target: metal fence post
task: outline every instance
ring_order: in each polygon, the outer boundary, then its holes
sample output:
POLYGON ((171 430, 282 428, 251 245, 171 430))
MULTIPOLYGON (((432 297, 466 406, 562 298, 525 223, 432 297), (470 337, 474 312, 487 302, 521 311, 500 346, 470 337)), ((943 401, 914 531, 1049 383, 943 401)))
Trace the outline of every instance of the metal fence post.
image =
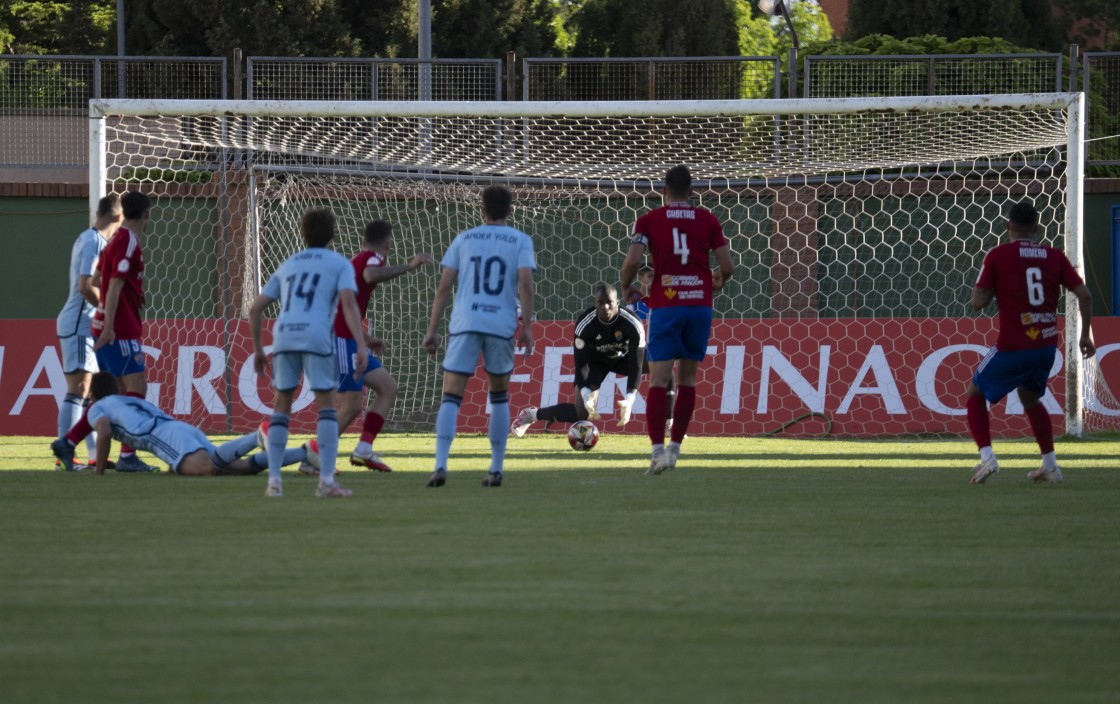
POLYGON ((653 100, 657 99, 656 77, 656 65, 653 59, 647 61, 647 100, 653 100))
MULTIPOLYGON (((512 51, 507 51, 505 65, 505 95, 504 99, 508 101, 516 100, 516 52, 512 51)), ((501 77, 499 75, 498 84, 500 88, 501 83, 501 77)), ((500 93, 495 96, 500 99, 500 93)))
POLYGON ((232 92, 234 99, 241 99, 242 95, 242 66, 243 56, 242 49, 238 47, 233 49, 233 88, 232 92))
MULTIPOLYGON (((1080 54, 1079 49, 1079 45, 1071 43, 1069 51, 1069 65, 1070 67, 1068 81, 1068 89, 1071 93, 1077 91, 1078 87, 1080 54)), ((1059 81, 1059 90, 1060 88, 1060 79, 1059 81)))

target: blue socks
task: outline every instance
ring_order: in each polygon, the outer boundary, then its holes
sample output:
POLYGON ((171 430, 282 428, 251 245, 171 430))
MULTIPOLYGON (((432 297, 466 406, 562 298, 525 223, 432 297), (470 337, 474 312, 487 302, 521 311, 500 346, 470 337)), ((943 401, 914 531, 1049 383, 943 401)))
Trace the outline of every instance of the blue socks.
POLYGON ((332 408, 319 409, 316 438, 319 447, 320 467, 320 484, 333 484, 338 451, 339 429, 336 410, 332 408))
POLYGON ((223 468, 239 458, 247 454, 257 447, 257 437, 256 433, 252 433, 224 443, 216 448, 213 454, 213 460, 216 466, 223 468))
POLYGON ((457 424, 457 417, 462 401, 462 396, 444 392, 442 402, 437 415, 436 424, 436 437, 435 470, 447 469, 448 457, 455 437, 457 424))
POLYGON ((490 391, 489 398, 491 409, 488 432, 492 452, 489 472, 493 474, 502 472, 510 424, 510 411, 507 391, 498 392, 490 391))
POLYGON ((269 470, 269 480, 277 482, 281 481, 281 470, 289 434, 289 415, 275 413, 270 417, 268 435, 268 445, 267 449, 269 470))
MULTIPOLYGON (((284 466, 301 462, 306 459, 306 451, 302 448, 287 448, 284 452, 282 462, 284 466)), ((265 452, 259 452, 250 457, 250 462, 256 469, 261 470, 269 469, 268 454, 265 452)))

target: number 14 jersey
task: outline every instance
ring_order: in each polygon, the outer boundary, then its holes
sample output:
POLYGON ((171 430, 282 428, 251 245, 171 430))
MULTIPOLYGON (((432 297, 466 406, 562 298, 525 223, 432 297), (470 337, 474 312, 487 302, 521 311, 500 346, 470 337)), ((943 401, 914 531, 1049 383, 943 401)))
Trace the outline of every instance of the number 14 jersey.
POLYGON ((634 242, 644 245, 650 254, 654 275, 648 296, 650 309, 684 306, 712 307, 712 274, 710 262, 711 252, 727 244, 720 221, 709 211, 685 202, 673 202, 642 215, 634 225, 634 242))
POLYGON ((280 311, 273 327, 273 352, 300 352, 327 356, 334 353, 335 345, 333 323, 340 290, 347 289, 357 291, 354 269, 349 260, 335 251, 324 248, 308 248, 289 257, 270 278, 261 293, 279 302, 280 311))
POLYGON ((1057 345, 1057 310, 1060 285, 1071 291, 1084 283, 1062 251, 1027 240, 1017 240, 994 247, 985 256, 976 286, 994 291, 999 310, 999 332, 996 348, 1002 352, 1040 348, 1057 345))

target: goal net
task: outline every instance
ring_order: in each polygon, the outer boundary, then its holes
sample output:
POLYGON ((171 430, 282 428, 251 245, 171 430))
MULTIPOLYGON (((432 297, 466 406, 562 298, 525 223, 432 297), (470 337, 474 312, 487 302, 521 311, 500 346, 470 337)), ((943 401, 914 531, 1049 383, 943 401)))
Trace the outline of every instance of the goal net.
MULTIPOLYGON (((659 180, 676 163, 691 166, 697 201, 723 221, 738 271, 717 298, 709 356, 701 368, 693 434, 826 433, 856 436, 965 433, 963 390, 995 334, 994 309, 975 314, 967 303, 983 254, 1004 239, 1008 205, 1026 197, 1040 210, 1042 240, 1063 249, 1081 269, 1081 97, 1076 94, 920 98, 596 103, 403 103, 99 101, 91 102, 91 206, 104 191, 144 190, 156 203, 145 245, 150 392, 163 408, 211 430, 247 430, 266 415, 271 399, 267 381, 253 374, 246 316, 250 302, 279 263, 299 248, 298 217, 308 207, 329 207, 340 220, 336 249, 350 257, 359 250, 365 222, 383 218, 395 226, 389 262, 403 262, 419 251, 440 257, 456 233, 480 223, 478 193, 487 184, 507 184, 516 198, 510 224, 533 235, 538 256, 536 352, 519 354, 510 386, 512 410, 572 400, 572 320, 591 303, 594 284, 617 281, 632 222, 644 211, 660 205, 659 180)), ((389 343, 382 361, 401 385, 389 428, 429 430, 440 400, 439 363, 419 350, 439 272, 437 267, 418 270, 377 287, 369 315, 374 332, 389 343)), ((1045 403, 1071 433, 1120 427, 1120 412, 1106 386, 1118 377, 1119 355, 1104 357, 1089 375, 1076 349, 1080 320, 1065 317, 1064 340, 1045 403)), ((993 409, 993 431, 1005 437, 1030 433, 1022 408, 1013 396, 993 409)), ((487 428, 484 383, 471 383, 460 419, 467 431, 487 428)), ((598 397, 606 430, 612 430, 620 379, 609 378, 598 397)), ((293 428, 310 432, 314 421, 309 390, 301 389, 293 428)), ((642 431, 644 404, 640 397, 630 432, 642 431)))

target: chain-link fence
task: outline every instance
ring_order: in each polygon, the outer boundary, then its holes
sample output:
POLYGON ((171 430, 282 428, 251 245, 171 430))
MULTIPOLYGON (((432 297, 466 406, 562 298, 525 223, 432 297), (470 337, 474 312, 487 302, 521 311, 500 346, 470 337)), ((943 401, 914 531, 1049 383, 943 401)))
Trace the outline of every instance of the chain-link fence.
POLYGON ((577 59, 525 59, 523 73, 523 99, 530 100, 606 101, 611 100, 684 100, 762 98, 780 97, 780 60, 776 57, 725 57, 669 58, 653 58, 577 59))
POLYGON ((289 100, 369 100, 392 101, 434 100, 443 101, 502 100, 502 63, 496 59, 447 59, 437 60, 364 58, 360 59, 332 59, 265 57, 249 57, 246 61, 246 97, 252 99, 289 100))
POLYGON ((993 54, 989 55, 904 55, 882 56, 806 56, 804 63, 803 97, 858 97, 948 95, 1049 92, 1062 90, 1062 54, 993 54))
POLYGON ((1120 166, 1120 52, 1091 52, 1085 54, 1083 89, 1087 96, 1088 114, 1087 140, 1088 165, 1111 166, 1120 166))
POLYGON ((49 167, 76 167, 88 164, 88 101, 93 98, 144 98, 223 99, 227 96, 227 67, 225 58, 175 57, 129 57, 122 59, 110 57, 13 55, 0 57, 0 142, 5 146, 0 153, 0 168, 49 167))
MULTIPOLYGON (((503 63, 497 59, 367 59, 248 57, 244 85, 231 86, 236 97, 279 100, 437 100, 448 101, 521 99, 530 100, 689 100, 781 97, 781 63, 779 57, 666 57, 602 59, 524 59, 520 96, 505 94, 503 63)), ((139 57, 0 55, 0 169, 80 168, 87 163, 87 101, 92 98, 225 99, 230 85, 226 59, 206 57, 139 57)), ((806 56, 800 93, 806 97, 836 97, 1044 92, 1063 90, 1063 57, 1059 54, 1000 54, 992 55, 806 56)), ((1120 166, 1120 110, 1120 52, 1084 54, 1083 74, 1088 106, 1088 166, 1120 166)))

